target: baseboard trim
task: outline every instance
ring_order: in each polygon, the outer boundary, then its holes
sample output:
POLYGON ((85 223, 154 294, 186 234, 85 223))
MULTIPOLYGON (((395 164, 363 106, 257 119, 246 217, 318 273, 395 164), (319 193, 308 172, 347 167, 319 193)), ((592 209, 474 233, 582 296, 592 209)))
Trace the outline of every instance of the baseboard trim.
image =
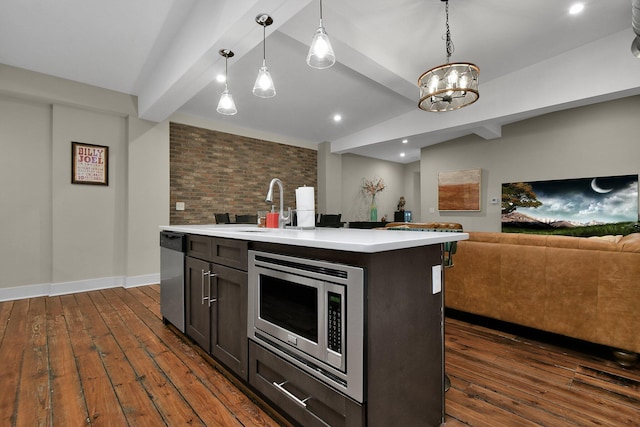
POLYGON ((5 301, 17 300, 45 296, 55 296, 119 287, 129 288, 153 284, 158 284, 160 281, 160 273, 154 274, 127 277, 119 276, 92 279, 68 282, 50 283, 29 285, 6 288, 0 288, 0 302, 5 301))
POLYGON ((155 274, 141 275, 137 276, 133 276, 125 278, 124 285, 122 285, 126 288, 130 288, 134 287, 143 286, 160 283, 160 273, 155 274))
POLYGON ((19 286, 8 288, 4 288, 0 289, 0 302, 5 301, 18 300, 27 298, 31 298, 44 296, 48 296, 50 292, 50 284, 36 284, 32 285, 19 286))

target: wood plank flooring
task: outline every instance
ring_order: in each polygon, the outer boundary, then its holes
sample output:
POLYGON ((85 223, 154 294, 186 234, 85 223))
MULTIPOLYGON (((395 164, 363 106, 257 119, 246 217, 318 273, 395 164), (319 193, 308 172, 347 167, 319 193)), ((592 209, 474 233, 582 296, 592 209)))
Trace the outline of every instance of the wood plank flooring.
POLYGON ((453 385, 446 395, 447 425, 502 426, 640 426, 640 371, 638 367, 622 368, 611 359, 609 349, 559 336, 493 322, 487 322, 501 329, 491 329, 448 317, 446 322, 445 345, 446 371, 453 385))
MULTIPOLYGON (((54 297, 44 297, 0 303, 0 426, 79 426, 83 425, 126 426, 196 425, 217 426, 279 426, 288 423, 251 395, 246 395, 194 345, 163 324, 159 308, 159 285, 127 289, 120 288, 54 297)), ((620 368, 597 348, 586 347, 564 340, 559 342, 498 327, 487 328, 459 317, 448 317, 446 323, 446 371, 453 385, 446 395, 446 426, 640 426, 640 368, 620 368)))

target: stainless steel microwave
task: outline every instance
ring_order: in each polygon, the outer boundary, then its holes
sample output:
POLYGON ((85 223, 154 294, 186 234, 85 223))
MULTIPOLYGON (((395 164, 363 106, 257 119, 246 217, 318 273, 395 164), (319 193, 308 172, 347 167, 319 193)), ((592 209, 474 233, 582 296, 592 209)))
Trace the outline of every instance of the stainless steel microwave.
POLYGON ((360 267, 257 251, 249 251, 248 320, 248 336, 300 368, 358 401, 363 402, 364 328, 364 270, 360 267))

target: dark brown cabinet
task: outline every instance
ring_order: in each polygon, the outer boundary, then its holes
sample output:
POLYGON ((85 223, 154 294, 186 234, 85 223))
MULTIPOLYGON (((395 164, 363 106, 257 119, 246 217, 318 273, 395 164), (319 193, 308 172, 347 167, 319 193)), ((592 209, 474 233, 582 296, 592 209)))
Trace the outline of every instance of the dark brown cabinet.
MULTIPOLYGON (((442 250, 439 244, 372 253, 363 253, 302 247, 253 241, 252 250, 326 261, 361 267, 365 269, 365 323, 363 356, 364 372, 364 398, 361 405, 329 387, 270 350, 250 340, 249 383, 284 412, 303 426, 341 427, 438 426, 444 422, 444 396, 443 295, 434 284, 434 276, 441 268, 434 270, 434 266, 442 266, 442 250)), ((348 348, 346 358, 351 357, 348 348)))
POLYGON ((273 405, 301 425, 323 427, 385 427, 390 425, 417 426, 437 426, 444 422, 444 407, 443 294, 434 285, 434 266, 442 266, 442 252, 440 244, 373 253, 363 253, 229 239, 189 234, 187 241, 187 257, 185 267, 186 293, 186 334, 273 405), (360 404, 280 355, 247 338, 248 270, 247 265, 249 244, 255 250, 362 267, 366 272, 366 301, 363 357, 364 375, 364 398, 360 404))
POLYGON ((364 406, 359 404, 331 388, 254 342, 249 342, 249 381, 252 386, 273 402, 283 411, 302 425, 306 427, 360 427, 364 426, 365 415, 364 406))
POLYGON ((189 235, 188 240, 188 248, 185 271, 186 289, 186 333, 205 350, 243 379, 247 380, 248 352, 247 323, 247 242, 203 236, 189 235))
POLYGON ((186 311, 186 334, 205 350, 209 351, 210 347, 211 326, 210 317, 210 309, 208 299, 208 283, 204 273, 210 270, 210 262, 187 256, 185 265, 186 311))
POLYGON ((211 344, 210 351, 212 355, 241 377, 247 380, 247 347, 248 343, 247 332, 247 272, 234 269, 216 264, 211 264, 212 297, 215 301, 211 307, 211 344))

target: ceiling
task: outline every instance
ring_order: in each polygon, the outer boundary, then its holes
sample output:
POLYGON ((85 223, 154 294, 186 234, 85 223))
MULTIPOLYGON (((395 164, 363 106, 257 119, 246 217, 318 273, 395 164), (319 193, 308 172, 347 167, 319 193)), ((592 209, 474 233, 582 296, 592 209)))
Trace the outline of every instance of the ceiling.
POLYGON ((116 0, 102 1, 72 0, 2 0, 0 7, 0 63, 18 67, 137 96, 139 117, 160 122, 176 113, 208 120, 218 128, 281 142, 312 146, 328 140, 333 152, 358 154, 407 164, 420 159, 420 148, 473 133, 487 139, 500 137, 504 124, 567 108, 640 94, 640 60, 631 55, 630 46, 635 36, 631 23, 632 0, 580 0, 586 5, 581 15, 569 15, 568 8, 575 0, 450 0, 450 27, 455 50, 450 60, 474 62, 480 69, 480 100, 467 108, 448 113, 429 113, 417 109, 417 78, 428 69, 445 62, 445 3, 439 0, 333 0, 323 1, 323 19, 338 61, 331 69, 315 70, 305 64, 307 49, 319 21, 319 0, 116 0), (250 92, 262 61, 263 28, 255 22, 256 15, 268 12, 275 22, 266 29, 266 59, 277 90, 276 98, 260 99, 250 92), (229 87, 239 111, 236 116, 222 116, 214 111, 224 86, 215 77, 224 71, 224 59, 217 52, 224 48, 234 50, 235 56, 229 60, 229 87), (340 123, 333 122, 334 113, 343 115, 340 123))

